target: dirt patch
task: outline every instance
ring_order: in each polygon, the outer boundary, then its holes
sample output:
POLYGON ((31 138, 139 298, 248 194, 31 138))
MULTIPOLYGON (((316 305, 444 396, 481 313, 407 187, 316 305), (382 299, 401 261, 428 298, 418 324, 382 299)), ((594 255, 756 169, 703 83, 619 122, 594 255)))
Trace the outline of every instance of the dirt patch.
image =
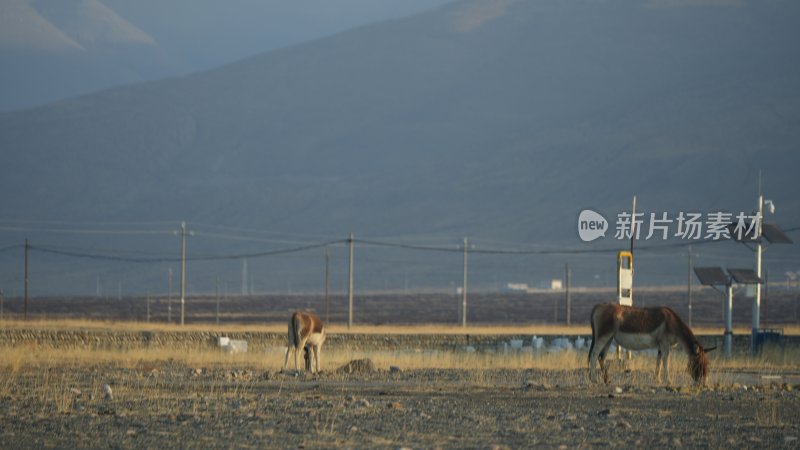
POLYGON ((800 440, 800 393, 797 386, 775 384, 759 386, 728 385, 699 390, 688 386, 664 387, 619 373, 611 386, 587 384, 583 371, 545 371, 537 369, 453 370, 354 371, 350 373, 332 371, 298 377, 246 367, 223 367, 200 370, 167 361, 156 366, 125 368, 111 363, 90 366, 24 368, 0 371, 0 447, 5 448, 242 448, 480 448, 581 447, 796 448, 800 440), (113 390, 113 397, 104 396, 104 384, 113 390))

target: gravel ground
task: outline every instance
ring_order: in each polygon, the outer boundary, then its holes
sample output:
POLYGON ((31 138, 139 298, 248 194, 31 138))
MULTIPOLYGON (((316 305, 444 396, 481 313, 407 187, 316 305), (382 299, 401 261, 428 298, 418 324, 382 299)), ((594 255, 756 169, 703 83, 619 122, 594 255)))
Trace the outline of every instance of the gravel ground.
POLYGON ((352 373, 329 371, 316 376, 261 371, 245 367, 194 368, 168 362, 123 368, 111 364, 57 368, 0 368, 0 448, 551 448, 595 447, 720 448, 798 448, 800 444, 800 387, 782 382, 753 386, 731 384, 704 389, 656 386, 650 374, 616 374, 610 386, 588 385, 585 371, 503 370, 356 370, 352 373))

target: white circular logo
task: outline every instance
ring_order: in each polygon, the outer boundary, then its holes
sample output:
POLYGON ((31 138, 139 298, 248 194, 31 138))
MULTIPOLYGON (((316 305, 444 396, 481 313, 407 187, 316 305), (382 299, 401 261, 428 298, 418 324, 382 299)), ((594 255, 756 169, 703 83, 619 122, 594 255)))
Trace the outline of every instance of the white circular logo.
POLYGON ((578 218, 578 232, 580 239, 585 242, 589 242, 599 238, 604 237, 608 229, 608 221, 600 214, 590 209, 586 209, 581 211, 578 218))

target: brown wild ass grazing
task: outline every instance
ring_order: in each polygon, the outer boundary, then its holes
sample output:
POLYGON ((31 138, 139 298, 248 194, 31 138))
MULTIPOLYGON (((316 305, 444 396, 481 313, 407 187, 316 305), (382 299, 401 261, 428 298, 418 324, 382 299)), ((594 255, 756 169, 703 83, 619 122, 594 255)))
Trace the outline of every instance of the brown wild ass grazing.
POLYGON ((608 303, 596 305, 592 310, 591 317, 592 341, 588 358, 590 380, 596 381, 596 364, 598 358, 604 382, 608 384, 608 369, 605 359, 612 340, 616 340, 618 345, 630 350, 658 349, 658 356, 656 366, 656 378, 660 384, 661 380, 662 365, 666 374, 666 380, 669 384, 669 356, 671 347, 681 343, 688 356, 688 371, 697 384, 705 384, 708 372, 708 359, 706 353, 717 347, 704 350, 690 329, 678 316, 674 311, 667 307, 639 308, 608 303))
POLYGON ((283 367, 285 369, 288 362, 290 351, 294 353, 295 371, 299 371, 299 352, 306 352, 304 367, 308 370, 312 367, 309 360, 313 358, 315 365, 313 372, 319 372, 319 364, 321 347, 325 339, 325 332, 323 323, 317 315, 309 312, 294 312, 290 320, 288 326, 288 344, 283 367))

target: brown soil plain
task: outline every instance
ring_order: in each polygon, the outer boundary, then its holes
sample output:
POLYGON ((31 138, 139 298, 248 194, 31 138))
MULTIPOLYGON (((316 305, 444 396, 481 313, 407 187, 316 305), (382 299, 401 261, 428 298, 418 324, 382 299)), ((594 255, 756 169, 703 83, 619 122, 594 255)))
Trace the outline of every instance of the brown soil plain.
POLYGON ((686 359, 674 356, 670 386, 656 384, 653 358, 645 355, 612 367, 610 385, 590 384, 585 366, 585 351, 489 353, 457 351, 381 352, 333 350, 323 354, 323 373, 316 375, 281 370, 283 355, 279 348, 231 356, 212 349, 194 352, 153 349, 134 351, 45 349, 25 344, 22 348, 4 349, 0 377, 0 448, 553 448, 599 447, 712 448, 796 448, 800 442, 800 375, 797 351, 731 361, 712 360, 712 372, 707 388, 694 388, 684 370, 686 359))
MULTIPOLYGON (((503 351, 498 347, 467 351, 465 346, 432 350, 424 348, 371 349, 356 342, 368 334, 350 335, 339 325, 334 328, 340 336, 324 346, 321 375, 282 371, 283 351, 277 346, 251 347, 247 353, 227 354, 213 348, 107 348, 99 344, 76 348, 5 339, 0 345, 0 448, 597 448, 799 448, 800 440, 800 352, 794 343, 753 357, 741 352, 729 361, 712 352, 711 371, 707 387, 695 387, 685 372, 686 357, 673 355, 670 385, 656 383, 654 356, 641 353, 628 362, 614 362, 609 386, 589 383, 585 349, 557 352, 503 351)), ((147 324, 61 322, 57 320, 33 325, 10 320, 0 324, 6 330, 36 326, 57 332, 68 328, 149 329, 147 324)), ((515 324, 512 335, 522 327, 530 334, 549 334, 535 325, 515 324)), ((415 332, 428 335, 438 326, 429 325, 415 332)), ((786 303, 783 319, 791 316, 793 303, 786 303)), ((717 316, 718 302, 704 306, 717 316)), ((542 312, 555 311, 549 301, 541 306, 542 312)), ((491 329, 498 337, 502 341, 503 329, 491 329)), ((513 296, 506 304, 527 301, 513 296)), ((391 333, 403 333, 395 325, 391 333)), ((380 326, 369 331, 374 337, 380 326)), ((577 333, 586 333, 584 323, 577 333)), ((514 317, 513 310, 502 313, 514 317)))

